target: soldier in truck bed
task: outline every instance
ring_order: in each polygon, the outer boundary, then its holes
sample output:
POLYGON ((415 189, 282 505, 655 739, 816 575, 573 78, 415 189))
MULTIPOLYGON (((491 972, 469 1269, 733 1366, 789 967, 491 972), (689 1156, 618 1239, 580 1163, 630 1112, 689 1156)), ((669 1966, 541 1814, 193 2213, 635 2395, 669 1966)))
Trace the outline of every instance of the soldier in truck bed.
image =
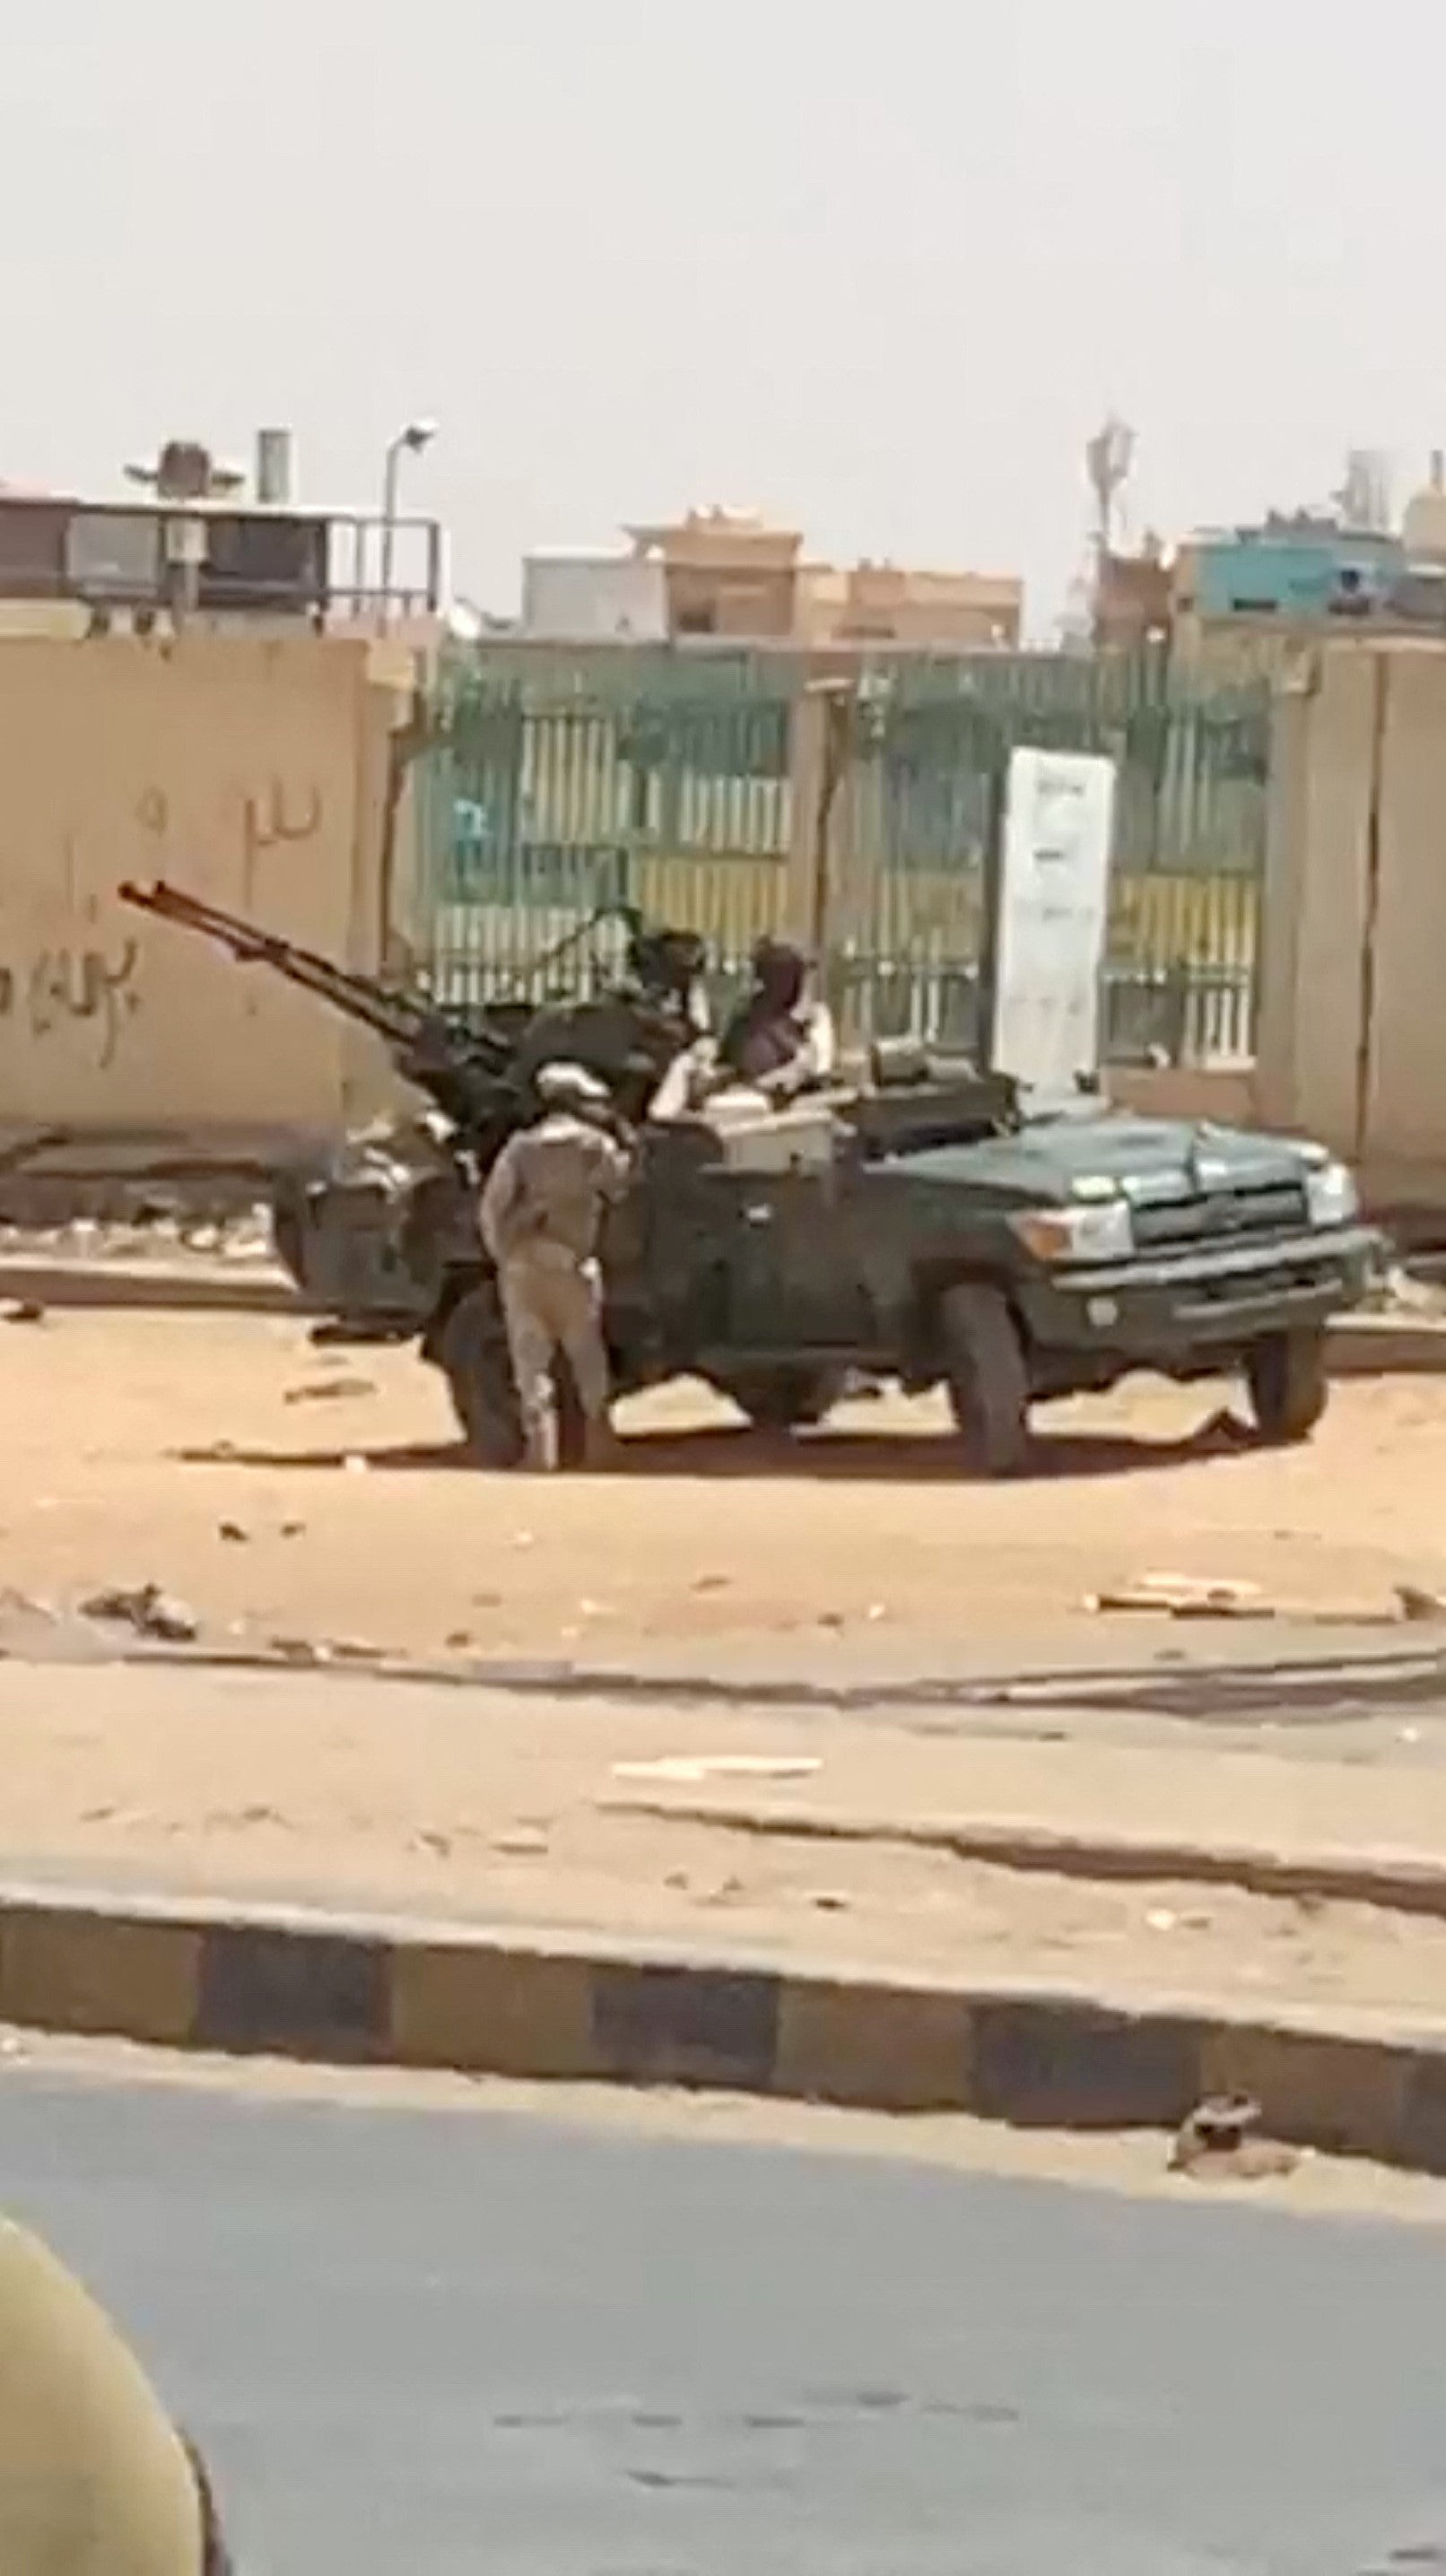
POLYGON ((724 1077, 747 1085, 779 1103, 829 1081, 835 1069, 836 1047, 831 1013, 810 991, 810 966, 802 951, 792 944, 765 937, 757 942, 752 953, 753 988, 724 1029, 719 1051, 719 1068, 724 1077))

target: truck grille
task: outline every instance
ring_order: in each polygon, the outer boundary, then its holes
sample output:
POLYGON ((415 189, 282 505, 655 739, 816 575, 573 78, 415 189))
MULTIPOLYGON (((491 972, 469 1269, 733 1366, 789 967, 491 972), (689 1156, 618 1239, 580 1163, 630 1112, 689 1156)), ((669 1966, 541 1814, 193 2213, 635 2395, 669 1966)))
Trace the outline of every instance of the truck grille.
POLYGON ((1304 1187, 1293 1179, 1240 1187, 1227 1187, 1174 1201, 1136 1205, 1133 1218, 1135 1243, 1141 1251, 1167 1250, 1205 1243, 1226 1244, 1300 1232, 1308 1223, 1304 1187))

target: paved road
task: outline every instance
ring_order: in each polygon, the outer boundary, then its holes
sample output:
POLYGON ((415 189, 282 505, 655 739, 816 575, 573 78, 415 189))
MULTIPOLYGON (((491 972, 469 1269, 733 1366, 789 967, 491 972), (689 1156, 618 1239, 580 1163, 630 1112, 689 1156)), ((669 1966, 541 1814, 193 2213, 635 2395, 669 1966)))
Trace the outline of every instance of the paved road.
POLYGON ((212 2456, 248 2567, 279 2576, 763 2576, 1336 2576, 1446 2564, 1415 2553, 1446 2536, 1446 2239, 1416 2228, 1298 2219, 1206 2201, 1178 2207, 912 2167, 525 2120, 74 2083, 16 2067, 0 2073, 0 2200, 38 2221, 124 2315, 212 2456))

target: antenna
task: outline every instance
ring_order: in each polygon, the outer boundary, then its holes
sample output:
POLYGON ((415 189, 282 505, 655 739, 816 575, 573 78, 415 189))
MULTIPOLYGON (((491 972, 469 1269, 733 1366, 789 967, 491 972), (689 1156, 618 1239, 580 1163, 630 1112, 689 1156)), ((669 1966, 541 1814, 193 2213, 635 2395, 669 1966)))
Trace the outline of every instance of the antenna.
POLYGON ((1094 538, 1100 563, 1111 550, 1115 527, 1117 498, 1131 470, 1135 446, 1135 431, 1117 415, 1111 413, 1085 447, 1086 474, 1095 502, 1094 538))

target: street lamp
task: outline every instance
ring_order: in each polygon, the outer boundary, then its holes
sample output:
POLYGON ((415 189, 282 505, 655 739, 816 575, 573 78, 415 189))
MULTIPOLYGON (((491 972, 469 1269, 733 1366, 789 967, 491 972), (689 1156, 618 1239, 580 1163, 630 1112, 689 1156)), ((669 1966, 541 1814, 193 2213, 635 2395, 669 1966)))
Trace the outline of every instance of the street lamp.
POLYGON ((381 618, 384 626, 390 622, 392 581, 401 461, 404 454, 421 455, 437 434, 437 423, 429 418, 409 422, 390 442, 386 450, 383 485, 381 575, 381 618))

